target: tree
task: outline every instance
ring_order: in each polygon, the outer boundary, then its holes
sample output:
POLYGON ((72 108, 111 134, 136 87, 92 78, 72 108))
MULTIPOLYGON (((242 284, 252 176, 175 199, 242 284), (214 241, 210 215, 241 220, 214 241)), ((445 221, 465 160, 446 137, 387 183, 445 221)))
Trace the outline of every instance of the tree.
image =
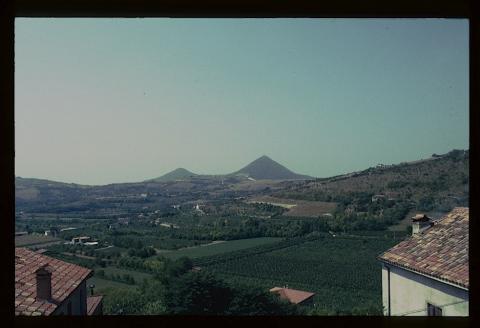
POLYGON ((139 292, 135 290, 125 289, 113 289, 110 293, 105 296, 104 303, 104 310, 105 314, 115 315, 116 314, 142 314, 145 306, 145 300, 139 292))
POLYGON ((298 308, 286 301, 279 299, 278 296, 259 289, 241 286, 236 286, 233 291, 233 297, 225 314, 234 315, 290 315, 299 314, 298 308))
POLYGON ((221 281, 216 279, 212 274, 202 272, 189 272, 179 277, 172 279, 168 282, 165 298, 166 303, 171 314, 180 314, 197 315, 204 314, 217 315, 224 314, 230 303, 232 296, 231 290, 221 281))
POLYGON ((168 313, 167 306, 161 300, 157 300, 155 301, 146 303, 142 314, 149 315, 163 315, 168 313))

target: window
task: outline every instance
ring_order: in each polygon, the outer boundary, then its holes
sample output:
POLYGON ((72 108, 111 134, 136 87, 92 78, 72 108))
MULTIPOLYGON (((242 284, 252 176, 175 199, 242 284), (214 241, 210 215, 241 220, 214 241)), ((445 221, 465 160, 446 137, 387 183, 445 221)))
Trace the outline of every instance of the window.
POLYGON ((68 315, 72 315, 72 304, 70 300, 67 305, 67 311, 68 315))
POLYGON ((427 303, 427 315, 430 316, 442 316, 442 309, 439 307, 429 303, 427 303))

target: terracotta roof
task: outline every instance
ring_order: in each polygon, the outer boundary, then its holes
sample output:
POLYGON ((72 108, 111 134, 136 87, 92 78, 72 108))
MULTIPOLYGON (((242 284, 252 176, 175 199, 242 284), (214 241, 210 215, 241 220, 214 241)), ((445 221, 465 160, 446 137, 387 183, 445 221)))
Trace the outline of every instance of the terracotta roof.
POLYGON ((286 288, 275 287, 269 290, 272 292, 278 293, 281 299, 285 299, 291 302, 291 303, 298 304, 306 300, 315 295, 315 293, 286 288))
POLYGON ((448 282, 469 289, 469 270, 468 249, 469 227, 469 209, 465 207, 456 207, 449 213, 434 223, 432 227, 401 242, 378 257, 379 260, 448 282))
POLYGON ((91 276, 92 270, 73 264, 56 259, 30 250, 26 248, 15 248, 15 315, 50 315, 81 283, 84 280, 91 276), (52 291, 52 299, 48 301, 46 300, 36 299, 36 278, 35 271, 46 264, 52 273, 51 279, 52 291))
POLYGON ((102 295, 97 295, 99 296, 95 296, 87 297, 87 315, 92 315, 95 311, 99 305, 102 301, 103 297, 102 295))

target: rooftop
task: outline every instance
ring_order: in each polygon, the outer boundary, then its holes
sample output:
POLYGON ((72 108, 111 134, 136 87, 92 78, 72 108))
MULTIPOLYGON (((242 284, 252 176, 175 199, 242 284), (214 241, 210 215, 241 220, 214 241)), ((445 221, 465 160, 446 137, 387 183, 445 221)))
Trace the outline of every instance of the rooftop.
POLYGON ((92 272, 91 270, 80 266, 62 261, 30 250, 26 248, 15 248, 15 315, 49 315, 87 278, 91 276, 92 272), (51 279, 52 291, 52 299, 48 300, 36 299, 36 276, 35 271, 46 264, 52 273, 51 279))
POLYGON ((292 303, 297 304, 301 303, 315 295, 315 293, 308 292, 299 290, 277 287, 275 287, 269 290, 272 292, 278 293, 281 299, 285 299, 291 302, 292 303))
POLYGON ((102 294, 97 296, 93 296, 87 297, 87 315, 92 315, 95 311, 101 302, 103 298, 102 294))
POLYGON ((469 289, 469 263, 468 254, 469 222, 469 208, 463 207, 456 207, 449 213, 434 223, 432 227, 401 242, 378 257, 379 260, 388 263, 438 279, 465 288, 469 289))

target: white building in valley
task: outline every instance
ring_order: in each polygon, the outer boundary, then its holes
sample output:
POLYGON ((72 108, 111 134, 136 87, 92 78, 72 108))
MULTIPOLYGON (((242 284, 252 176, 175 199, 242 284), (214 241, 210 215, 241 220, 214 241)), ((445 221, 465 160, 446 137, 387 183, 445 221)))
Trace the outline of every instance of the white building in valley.
POLYGON ((423 215, 418 215, 413 218, 412 236, 380 255, 378 259, 382 262, 382 296, 385 315, 394 316, 469 316, 469 270, 468 249, 469 227, 469 209, 457 207, 438 221, 433 222, 427 217, 423 215))

